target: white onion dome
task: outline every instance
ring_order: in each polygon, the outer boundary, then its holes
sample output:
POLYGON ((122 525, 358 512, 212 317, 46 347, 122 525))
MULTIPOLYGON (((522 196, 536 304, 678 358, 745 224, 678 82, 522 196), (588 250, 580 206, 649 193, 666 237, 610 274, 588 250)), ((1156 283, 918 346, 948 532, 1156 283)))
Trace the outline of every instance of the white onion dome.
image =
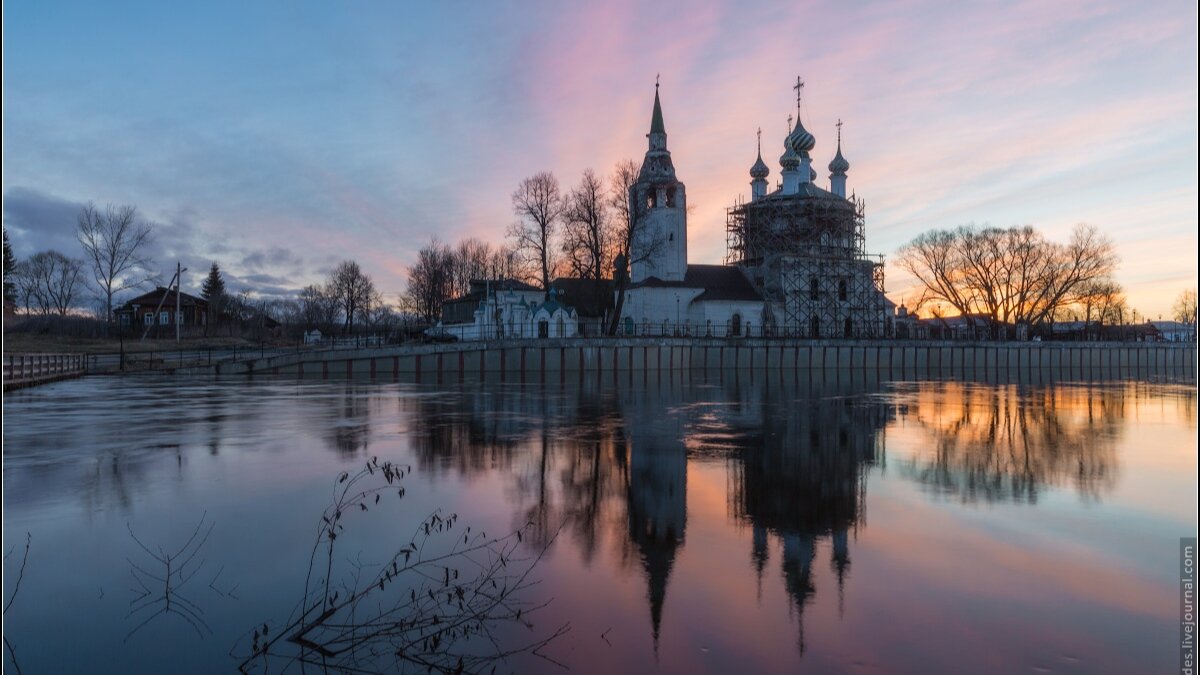
POLYGON ((842 155, 839 142, 837 153, 828 166, 830 172, 835 175, 844 175, 850 167, 849 163, 842 155))
POLYGON ((796 126, 790 133, 785 141, 785 145, 793 150, 803 157, 815 147, 815 137, 805 129, 799 119, 797 118, 796 126))
POLYGON ((764 163, 760 152, 754 164, 750 170, 750 176, 755 179, 764 179, 768 176, 770 171, 768 166, 764 163))

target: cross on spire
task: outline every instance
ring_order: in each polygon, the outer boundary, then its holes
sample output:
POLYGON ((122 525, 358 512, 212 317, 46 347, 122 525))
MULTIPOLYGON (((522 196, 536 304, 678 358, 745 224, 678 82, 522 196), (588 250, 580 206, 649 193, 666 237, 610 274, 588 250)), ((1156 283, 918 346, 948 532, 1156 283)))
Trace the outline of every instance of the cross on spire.
POLYGON ((799 115, 801 100, 802 90, 804 86, 804 82, 800 76, 797 76, 796 85, 793 87, 796 91, 797 113, 799 115))
POLYGON ((656 72, 656 93, 660 85, 660 74, 656 72))
POLYGON ((758 152, 761 156, 761 140, 762 130, 760 126, 757 131, 757 138, 758 152))
POLYGON ((793 119, 791 114, 789 114, 787 118, 788 133, 790 135, 792 128, 792 119, 793 119))
POLYGON ((837 130, 838 144, 840 148, 841 132, 843 124, 842 120, 839 118, 836 124, 837 130))

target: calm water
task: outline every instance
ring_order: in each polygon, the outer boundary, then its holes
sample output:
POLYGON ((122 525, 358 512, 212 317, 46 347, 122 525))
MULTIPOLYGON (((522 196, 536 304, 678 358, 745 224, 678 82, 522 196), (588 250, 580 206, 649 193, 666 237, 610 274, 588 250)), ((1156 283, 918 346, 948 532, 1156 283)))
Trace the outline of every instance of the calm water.
MULTIPOLYGON (((272 379, 209 381, 163 378, 88 378, 4 396, 4 532, 6 600, 11 594, 27 531, 33 538, 23 582, 3 623, 23 672, 203 673, 233 671, 255 628, 267 624, 278 632, 302 598, 313 544, 342 472, 354 474, 373 456, 412 466, 404 494, 349 513, 331 563, 341 588, 363 583, 435 508, 460 516, 455 531, 502 533, 526 524, 518 558, 546 549, 523 600, 550 603, 532 615, 532 630, 510 622, 497 628, 497 640, 513 645, 571 626, 543 652, 577 672, 995 672, 1164 672, 1177 667, 1177 547, 1196 528, 1196 389, 1193 383, 1023 381, 1014 383, 880 381, 860 374, 816 373, 814 382, 715 373, 545 386, 472 383, 434 388, 398 383, 272 379), (188 578, 176 581, 173 610, 162 614, 159 556, 182 550, 188 578)), ((517 656, 496 671, 563 672, 550 661, 517 656)))

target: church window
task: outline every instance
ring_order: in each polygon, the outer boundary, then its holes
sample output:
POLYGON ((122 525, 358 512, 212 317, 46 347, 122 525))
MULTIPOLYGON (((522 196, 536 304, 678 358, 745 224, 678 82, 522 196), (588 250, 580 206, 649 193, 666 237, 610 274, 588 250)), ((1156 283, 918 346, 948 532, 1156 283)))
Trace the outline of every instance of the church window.
POLYGON ((818 338, 820 335, 820 322, 818 317, 814 316, 810 318, 810 325, 809 327, 810 337, 814 338, 818 338))
POLYGON ((852 319, 846 317, 844 324, 844 336, 848 338, 853 336, 853 324, 852 319))
POLYGON ((669 187, 666 191, 666 207, 672 208, 676 206, 675 200, 676 190, 674 187, 669 187))
POLYGON ((734 313, 731 318, 731 325, 730 334, 734 336, 739 336, 741 333, 741 327, 742 319, 739 313, 734 313))
POLYGON ((838 296, 840 301, 847 301, 847 281, 843 279, 838 281, 838 296))
POLYGON ((673 241, 674 239, 674 234, 673 232, 669 234, 669 241, 673 241))
POLYGON ((816 276, 810 278, 809 287, 809 295, 811 300, 819 300, 819 282, 816 276))

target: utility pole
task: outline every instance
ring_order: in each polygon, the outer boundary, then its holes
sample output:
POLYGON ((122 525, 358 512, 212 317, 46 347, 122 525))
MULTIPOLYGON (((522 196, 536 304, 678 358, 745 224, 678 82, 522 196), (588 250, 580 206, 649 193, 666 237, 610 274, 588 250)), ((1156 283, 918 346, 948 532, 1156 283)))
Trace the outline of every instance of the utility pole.
POLYGON ((176 284, 176 300, 175 323, 176 344, 180 343, 180 336, 182 320, 180 315, 181 309, 181 263, 177 261, 176 284))

